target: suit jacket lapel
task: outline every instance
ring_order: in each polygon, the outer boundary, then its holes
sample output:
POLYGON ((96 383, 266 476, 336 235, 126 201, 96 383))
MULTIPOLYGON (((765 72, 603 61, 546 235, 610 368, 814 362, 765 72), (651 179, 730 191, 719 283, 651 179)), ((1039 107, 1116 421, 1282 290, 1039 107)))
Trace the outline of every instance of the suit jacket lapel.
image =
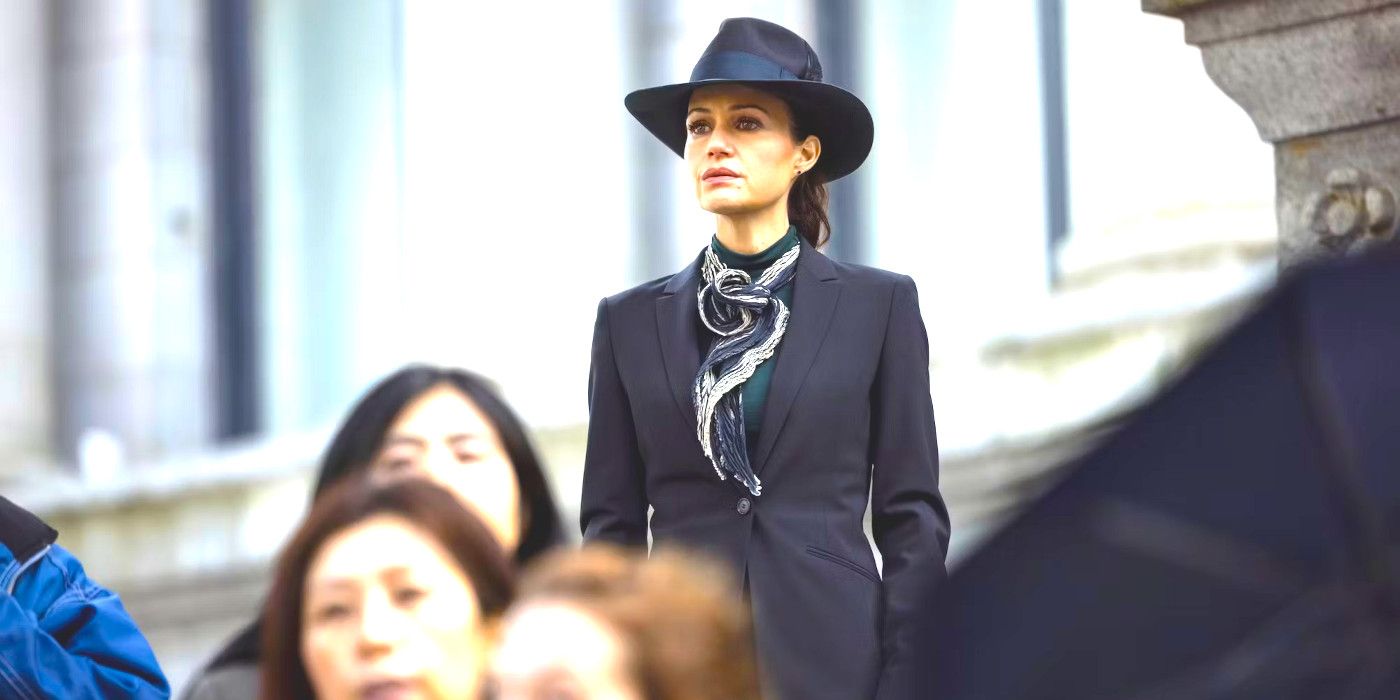
POLYGON ((787 330, 779 348, 761 423, 757 450, 753 452, 755 472, 762 470, 784 425, 797 395, 826 337, 841 291, 841 283, 830 260, 803 241, 794 283, 792 310, 787 330))
POLYGON ((694 433, 698 426, 691 396, 691 390, 701 362, 697 298, 703 252, 691 265, 672 277, 656 302, 657 327, 667 379, 676 404, 694 433))

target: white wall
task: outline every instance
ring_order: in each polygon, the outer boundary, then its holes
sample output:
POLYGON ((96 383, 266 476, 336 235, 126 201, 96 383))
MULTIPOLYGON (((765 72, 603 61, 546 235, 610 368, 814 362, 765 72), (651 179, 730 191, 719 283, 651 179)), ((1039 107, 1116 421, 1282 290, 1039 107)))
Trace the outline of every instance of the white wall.
POLYGON ((1142 14, 1137 4, 1065 0, 1064 29, 1067 146, 1071 233, 1057 261, 1067 275, 1115 264, 1125 278, 1098 294, 1073 296, 1047 289, 1043 126, 1035 2, 991 3, 974 0, 938 3, 912 1, 870 3, 868 101, 876 117, 877 137, 869 182, 875 264, 915 276, 934 354, 934 390, 942 447, 950 453, 975 450, 1005 438, 1053 430, 1103 412, 1132 389, 1153 388, 1165 351, 1155 345, 1118 364, 1100 357, 1077 375, 1048 379, 1048 365, 1012 366, 987 354, 989 345, 1011 336, 1024 344, 1063 342, 1067 335, 1158 318, 1233 297, 1260 279, 1253 261, 1211 263, 1189 275, 1164 269, 1160 261, 1196 246, 1259 248, 1259 241, 1272 236, 1272 159, 1245 116, 1206 76, 1197 50, 1183 43, 1179 22, 1142 14), (1156 272, 1141 263, 1158 258, 1156 272))
POLYGON ((1143 219, 1184 215, 1207 208, 1273 208, 1274 195, 1272 147, 1260 140, 1246 113, 1212 83, 1204 69, 1198 49, 1184 43, 1181 21, 1142 13, 1136 3, 1107 3, 1067 0, 1065 10, 1067 121, 1070 158, 1071 218, 1075 232, 1093 235, 1142 224, 1143 219))
POLYGON ((1040 84, 1035 3, 970 0, 937 3, 897 0, 867 6, 867 99, 877 123, 875 148, 867 167, 873 262, 877 266, 911 275, 917 281, 934 357, 963 352, 986 337, 985 326, 1028 299, 1042 297, 1046 288, 1044 176, 1040 84))
POLYGON ((404 334, 410 357, 471 368, 497 380, 514 406, 535 426, 570 424, 585 421, 588 357, 598 299, 627 285, 631 186, 625 140, 629 117, 623 108, 622 17, 614 2, 538 4, 534 3, 405 3, 404 30, 405 285, 404 334))

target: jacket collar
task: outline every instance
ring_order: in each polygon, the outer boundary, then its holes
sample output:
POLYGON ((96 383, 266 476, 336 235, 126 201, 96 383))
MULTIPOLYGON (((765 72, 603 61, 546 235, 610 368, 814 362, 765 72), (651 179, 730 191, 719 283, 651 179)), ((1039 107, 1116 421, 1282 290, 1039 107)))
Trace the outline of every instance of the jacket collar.
POLYGON ((57 532, 36 516, 0 495, 0 591, 6 594, 12 593, 15 585, 20 576, 42 556, 56 542, 57 532))
MULTIPOLYGON (((804 240, 800 242, 802 250, 799 254, 793 292, 792 313, 786 333, 777 353, 770 361, 776 363, 763 413, 757 444, 752 451, 754 472, 759 473, 767 461, 801 387, 826 336, 841 290, 840 279, 833 262, 804 240)), ((669 280, 656 303, 659 340, 669 385, 677 407, 694 433, 698 428, 691 397, 691 390, 700 365, 700 325, 697 297, 701 279, 700 271, 704 256, 704 250, 693 262, 669 280)), ((697 437, 694 450, 701 452, 697 437)))
POLYGON ((14 559, 20 562, 26 562, 56 541, 57 532, 36 516, 0 495, 0 543, 14 559))
MULTIPOLYGON (((799 244, 802 249, 798 259, 798 275, 805 274, 823 282, 838 280, 838 274, 831 260, 811 246, 805 238, 799 237, 799 244)), ((704 261, 705 252, 703 248, 693 261, 683 269, 671 277, 663 289, 663 297, 685 292, 694 297, 698 290, 701 276, 700 271, 704 261)))

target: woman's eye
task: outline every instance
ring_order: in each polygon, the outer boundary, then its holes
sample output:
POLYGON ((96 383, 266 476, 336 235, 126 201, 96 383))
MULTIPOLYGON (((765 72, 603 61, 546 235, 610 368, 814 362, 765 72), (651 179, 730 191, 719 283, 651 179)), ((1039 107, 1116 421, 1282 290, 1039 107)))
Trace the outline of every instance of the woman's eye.
POLYGON ((426 596, 427 592, 423 589, 410 587, 397 590, 394 594, 394 599, 397 604, 404 606, 410 606, 417 602, 426 596))
POLYGON ((412 469, 415 465, 413 459, 403 458, 393 458, 383 462, 383 469, 387 472, 393 473, 406 471, 412 469))
POLYGON ((316 621, 326 622, 333 622, 347 618, 352 613, 351 609, 348 605, 338 604, 332 604, 318 607, 313 617, 316 621))
POLYGON ((762 125, 759 120, 749 117, 744 117, 736 121, 736 127, 741 130, 754 130, 760 128, 762 125))
POLYGON ((702 121, 695 121, 687 124, 687 130, 694 135, 702 135, 709 132, 709 124, 702 121))

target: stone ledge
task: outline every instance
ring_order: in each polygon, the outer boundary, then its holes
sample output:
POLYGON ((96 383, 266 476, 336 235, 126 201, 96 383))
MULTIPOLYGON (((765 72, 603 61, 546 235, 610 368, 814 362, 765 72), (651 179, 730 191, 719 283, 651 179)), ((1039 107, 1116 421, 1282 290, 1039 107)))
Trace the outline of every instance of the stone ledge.
POLYGON ((209 451, 149 464, 129 465, 108 481, 84 480, 73 472, 54 469, 12 475, 3 484, 7 497, 44 518, 88 517, 99 512, 177 501, 212 492, 236 490, 249 485, 309 474, 328 440, 329 430, 319 430, 244 444, 213 448, 209 451))
POLYGON ((1244 36, 1274 31, 1395 4, 1394 0, 1142 0, 1142 12, 1184 19, 1187 43, 1197 46, 1244 36))
POLYGON ((1146 272, 1196 270, 1235 260, 1275 262, 1278 245, 1278 227, 1273 202, 1262 200, 1224 203, 1184 202, 1172 207, 1164 207, 1098 230, 1076 231, 1056 250, 1055 257, 1060 274, 1056 287, 1056 295, 1104 283, 1116 276, 1128 276, 1146 272))
POLYGON ((1189 324, 1197 319, 1212 327, 1220 326, 1235 317, 1273 282, 1275 264, 1270 260, 1266 265, 1243 263, 1244 275, 1236 270, 1199 270, 1192 272, 1172 271, 1166 274, 1136 276, 1134 284, 1106 284, 1101 287, 1073 291, 1050 299, 1030 310, 1016 328, 984 345, 984 358, 992 362, 1016 362, 1039 355, 1058 354, 1063 347, 1078 347, 1100 336, 1122 335, 1151 326, 1189 324))
MULTIPOLYGON (((330 427, 298 434, 259 439, 241 444, 212 447, 207 451, 147 464, 136 464, 123 468, 113 479, 100 481, 86 480, 59 466, 30 461, 11 471, 0 471, 0 487, 10 499, 45 518, 74 518, 141 505, 169 503, 201 495, 229 491, 291 477, 310 477, 331 436, 330 427)), ((552 478, 567 477, 571 480, 581 471, 586 424, 531 430, 531 436, 552 478)))
POLYGON ((1400 32, 1400 0, 1215 0, 1211 2, 1144 2, 1144 10, 1180 18, 1185 23, 1187 42, 1201 47, 1204 65, 1212 80, 1248 113, 1263 140, 1273 143, 1395 120, 1400 114, 1400 53, 1395 49, 1400 32))
POLYGON ((218 570, 137 581, 116 581, 109 586, 120 595, 125 606, 142 628, 177 628, 188 624, 203 623, 213 619, 250 619, 258 608, 270 582, 272 561, 267 560, 235 564, 218 570))

